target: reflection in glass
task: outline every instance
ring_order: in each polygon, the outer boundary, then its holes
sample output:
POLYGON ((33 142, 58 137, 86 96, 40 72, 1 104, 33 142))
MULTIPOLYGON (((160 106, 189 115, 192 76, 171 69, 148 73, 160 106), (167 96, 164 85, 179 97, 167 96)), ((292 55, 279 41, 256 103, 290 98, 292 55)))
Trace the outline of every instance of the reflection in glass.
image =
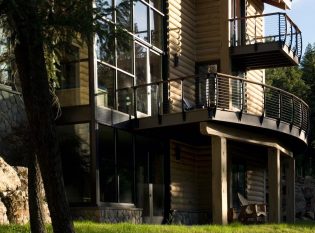
POLYGON ((104 15, 106 19, 107 19, 111 20, 112 18, 112 12, 113 14, 112 5, 112 0, 97 0, 99 1, 95 1, 97 9, 99 9, 101 11, 102 15, 104 15))
POLYGON ((106 35, 107 36, 96 36, 96 53, 97 59, 104 61, 110 64, 114 64, 115 54, 115 35, 113 26, 110 25, 106 23, 102 24, 102 29, 106 35))
POLYGON ((114 106, 114 97, 115 93, 114 89, 115 77, 115 70, 99 62, 98 63, 97 70, 98 80, 97 99, 97 105, 100 106, 109 107, 113 108, 114 106))
POLYGON ((117 41, 117 67, 127 72, 132 73, 133 73, 132 63, 133 51, 133 42, 132 37, 126 34, 127 35, 123 38, 118 38, 117 41))
POLYGON ((135 2, 134 11, 134 26, 135 34, 140 38, 146 41, 148 41, 149 40, 148 35, 148 7, 140 1, 136 1, 138 2, 135 2))
POLYGON ((115 7, 116 13, 116 21, 117 25, 119 25, 123 27, 129 31, 131 31, 131 1, 129 0, 116 0, 116 9, 115 7))
POLYGON ((117 145, 119 145, 117 148, 117 182, 119 193, 119 203, 133 203, 133 197, 132 193, 133 187, 133 154, 132 135, 129 133, 121 130, 117 130, 117 145))
MULTIPOLYGON (((150 74, 151 82, 157 82, 162 80, 162 72, 161 74, 162 68, 162 57, 156 53, 150 52, 150 74)), ((162 85, 152 85, 151 88, 151 115, 153 116, 158 114, 158 108, 162 106, 159 106, 161 103, 159 98, 162 98, 162 85)))
POLYGON ((100 181, 100 200, 103 202, 117 202, 117 192, 115 172, 115 154, 114 129, 111 127, 99 125, 98 136, 99 143, 98 144, 99 163, 100 181))
POLYGON ((81 124, 62 126, 58 126, 57 130, 60 147, 65 188, 69 202, 74 203, 91 202, 91 189, 90 185, 91 173, 90 140, 89 128, 89 124, 81 124))
MULTIPOLYGON (((136 85, 140 85, 148 83, 147 66, 147 48, 144 47, 136 43, 135 46, 135 52, 136 50, 135 59, 135 65, 136 69, 135 71, 136 79, 136 85)), ((144 113, 148 114, 149 113, 148 104, 148 98, 150 94, 149 89, 151 88, 146 86, 145 86, 137 89, 137 110, 144 113)))
POLYGON ((163 37, 162 32, 162 20, 163 20, 162 16, 153 10, 150 10, 150 23, 151 43, 152 45, 157 47, 158 48, 162 49, 163 47, 162 41, 163 37))
POLYGON ((161 11, 162 9, 162 0, 146 0, 149 1, 150 5, 161 11))
POLYGON ((118 90, 117 96, 118 100, 118 110, 128 114, 132 114, 133 108, 133 96, 132 89, 128 88, 133 86, 133 77, 125 74, 121 72, 118 72, 117 77, 117 89, 126 88, 128 89, 118 90))

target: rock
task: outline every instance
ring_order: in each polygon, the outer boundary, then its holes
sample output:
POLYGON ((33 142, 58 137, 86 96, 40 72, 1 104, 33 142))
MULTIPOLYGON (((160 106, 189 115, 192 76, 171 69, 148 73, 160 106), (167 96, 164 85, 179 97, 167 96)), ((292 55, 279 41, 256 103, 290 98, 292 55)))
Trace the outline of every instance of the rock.
POLYGON ((2 157, 0 157, 0 197, 2 192, 14 191, 15 190, 19 187, 21 186, 21 182, 18 176, 16 171, 9 165, 4 161, 2 157))
POLYGON ((9 222, 7 216, 7 210, 5 206, 1 201, 1 198, 0 201, 0 225, 9 224, 9 222))

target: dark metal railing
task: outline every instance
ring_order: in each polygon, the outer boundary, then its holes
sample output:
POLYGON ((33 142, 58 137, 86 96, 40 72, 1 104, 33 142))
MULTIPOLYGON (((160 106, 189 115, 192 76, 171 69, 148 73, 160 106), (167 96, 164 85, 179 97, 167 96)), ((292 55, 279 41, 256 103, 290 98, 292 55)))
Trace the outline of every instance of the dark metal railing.
POLYGON ((230 38, 230 44, 232 47, 239 46, 261 43, 279 42, 280 43, 287 46, 294 54, 296 56, 301 60, 302 50, 302 37, 301 32, 292 20, 284 13, 271 13, 269 14, 259 15, 237 18, 231 19, 229 20, 231 33, 230 38))
POLYGON ((160 117, 165 114, 178 113, 182 113, 185 121, 185 113, 198 109, 219 110, 239 112, 241 117, 243 113, 259 116, 262 122, 265 117, 275 119, 278 125, 282 122, 290 125, 290 129, 294 126, 307 133, 309 129, 309 107, 304 101, 292 94, 275 87, 237 77, 219 73, 210 73, 203 75, 197 75, 150 83, 116 90, 116 94, 117 110, 124 112, 130 115, 130 119, 152 116, 156 116, 160 117), (168 85, 168 99, 163 94, 163 86, 168 85))

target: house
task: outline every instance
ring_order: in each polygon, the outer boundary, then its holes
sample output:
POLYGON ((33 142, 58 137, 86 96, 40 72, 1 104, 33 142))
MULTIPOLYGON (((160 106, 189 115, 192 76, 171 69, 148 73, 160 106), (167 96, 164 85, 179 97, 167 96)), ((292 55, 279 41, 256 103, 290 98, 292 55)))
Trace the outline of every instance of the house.
MULTIPOLYGON (((286 13, 264 14, 264 4, 270 4, 282 9, 289 9, 292 5, 290 0, 187 0, 151 1, 139 0, 129 2, 130 9, 121 14, 115 11, 103 22, 107 30, 113 30, 111 22, 120 22, 128 32, 124 40, 112 40, 108 45, 104 39, 95 38, 95 44, 84 47, 75 46, 74 52, 62 66, 65 79, 60 79, 60 88, 57 92, 62 108, 62 116, 57 122, 60 141, 66 190, 75 217, 105 222, 119 222, 124 221, 154 223, 171 222, 185 224, 199 224, 206 223, 227 224, 230 211, 237 213, 239 209, 238 192, 253 202, 268 203, 268 221, 277 223, 283 221, 294 222, 295 214, 294 195, 295 164, 294 155, 306 149, 309 126, 309 110, 304 101, 289 93, 265 84, 265 68, 299 65, 302 49, 301 32, 286 13)), ((111 6, 119 5, 122 1, 105 1, 111 6)))

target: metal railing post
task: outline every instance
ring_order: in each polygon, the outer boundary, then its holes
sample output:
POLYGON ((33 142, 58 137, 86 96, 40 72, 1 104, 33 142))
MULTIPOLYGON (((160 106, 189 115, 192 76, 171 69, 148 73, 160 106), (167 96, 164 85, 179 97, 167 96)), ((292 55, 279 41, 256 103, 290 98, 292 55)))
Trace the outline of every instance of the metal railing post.
POLYGON ((278 16, 279 20, 278 28, 279 30, 279 41, 282 42, 281 37, 281 13, 278 14, 279 18, 278 16))
POLYGON ((134 118, 137 119, 137 87, 133 87, 133 91, 134 101, 134 118))

